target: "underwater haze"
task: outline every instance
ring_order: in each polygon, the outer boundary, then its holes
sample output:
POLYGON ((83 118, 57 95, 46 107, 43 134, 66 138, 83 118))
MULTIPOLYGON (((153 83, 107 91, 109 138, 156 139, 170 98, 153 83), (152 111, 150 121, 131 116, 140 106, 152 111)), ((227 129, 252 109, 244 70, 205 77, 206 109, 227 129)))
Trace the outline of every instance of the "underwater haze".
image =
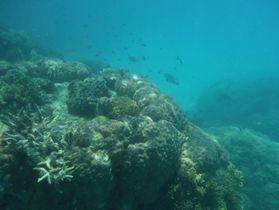
POLYGON ((186 210, 279 210, 279 0, 194 0, 47 0, 0 0, 0 210, 186 210))
POLYGON ((76 1, 72 0, 51 0, 47 1, 37 0, 0 0, 0 10, 1 22, 22 30, 45 47, 61 52, 66 59, 95 59, 117 67, 123 67, 151 78, 163 91, 169 93, 185 109, 193 108, 194 103, 201 90, 214 82, 223 78, 247 78, 257 75, 277 74, 279 66, 278 56, 279 40, 278 14, 279 6, 278 1, 246 0, 224 1, 220 0, 208 1, 204 0, 192 1, 177 0, 173 1, 161 0, 149 1, 103 0, 105 1, 87 0, 76 1), (174 85, 165 80, 164 72, 170 73, 178 81, 179 85, 174 85))

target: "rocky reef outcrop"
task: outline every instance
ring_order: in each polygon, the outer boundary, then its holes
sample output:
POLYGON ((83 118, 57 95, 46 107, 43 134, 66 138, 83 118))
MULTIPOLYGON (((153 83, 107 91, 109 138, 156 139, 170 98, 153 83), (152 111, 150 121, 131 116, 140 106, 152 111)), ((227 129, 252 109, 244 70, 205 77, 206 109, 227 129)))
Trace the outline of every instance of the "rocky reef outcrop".
MULTIPOLYGON (((219 210, 223 209, 234 210, 243 209, 239 191, 242 181, 241 173, 233 166, 218 143, 210 136, 187 120, 184 114, 169 97, 160 92, 154 85, 137 75, 132 74, 122 69, 107 68, 96 74, 91 72, 89 67, 80 62, 69 62, 36 54, 36 57, 12 60, 2 55, 0 65, 0 152, 0 209, 19 210, 64 210, 78 209, 83 210, 144 210, 154 209, 195 210, 219 210)), ((4 48, 10 50, 11 46, 4 48)))

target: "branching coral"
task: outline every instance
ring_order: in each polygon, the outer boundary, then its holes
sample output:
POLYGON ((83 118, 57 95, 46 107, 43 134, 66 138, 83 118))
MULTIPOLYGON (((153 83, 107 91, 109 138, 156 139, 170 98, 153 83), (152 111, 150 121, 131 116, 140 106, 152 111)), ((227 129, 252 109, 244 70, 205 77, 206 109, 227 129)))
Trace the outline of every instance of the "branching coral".
POLYGON ((4 123, 9 126, 9 130, 4 133, 3 136, 2 143, 8 147, 12 150, 16 151, 20 151, 27 155, 27 156, 34 166, 34 169, 39 172, 40 176, 38 179, 38 183, 46 179, 50 185, 53 181, 57 182, 65 180, 69 180, 73 177, 70 172, 75 168, 67 165, 68 163, 65 159, 64 154, 65 142, 61 139, 54 139, 49 129, 49 126, 55 118, 53 119, 46 118, 42 118, 40 122, 35 123, 35 119, 28 115, 25 111, 21 111, 18 115, 9 115, 9 118, 5 117, 4 123))
POLYGON ((56 163, 60 163, 60 166, 55 168, 51 165, 51 160, 49 157, 48 159, 37 164, 40 167, 35 167, 34 169, 38 171, 42 175, 39 179, 38 177, 38 182, 40 182, 45 179, 47 180, 50 185, 53 179, 56 182, 65 180, 69 180, 70 181, 73 177, 73 175, 70 175, 71 171, 75 168, 73 167, 67 167, 64 161, 56 161, 56 163))

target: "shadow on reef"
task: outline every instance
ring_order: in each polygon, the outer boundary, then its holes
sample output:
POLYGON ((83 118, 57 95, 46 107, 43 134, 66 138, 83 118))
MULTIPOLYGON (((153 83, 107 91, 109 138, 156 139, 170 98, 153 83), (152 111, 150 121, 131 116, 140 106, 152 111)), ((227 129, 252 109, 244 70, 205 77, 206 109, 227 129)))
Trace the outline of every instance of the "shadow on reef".
MULTIPOLYGON (((4 56, 0 57, 1 86, 0 93, 0 207, 7 210, 95 210, 149 210, 154 209, 167 210, 238 210, 243 208, 239 192, 242 184, 242 175, 230 162, 222 149, 213 138, 189 122, 182 111, 168 98, 147 81, 122 69, 106 68, 94 75, 87 66, 80 62, 65 61, 55 58, 45 57, 36 52, 36 57, 22 59, 15 61, 4 56)), ((11 50, 19 45, 11 45, 5 50, 11 50)), ((11 33, 2 28, 1 33, 11 33)))

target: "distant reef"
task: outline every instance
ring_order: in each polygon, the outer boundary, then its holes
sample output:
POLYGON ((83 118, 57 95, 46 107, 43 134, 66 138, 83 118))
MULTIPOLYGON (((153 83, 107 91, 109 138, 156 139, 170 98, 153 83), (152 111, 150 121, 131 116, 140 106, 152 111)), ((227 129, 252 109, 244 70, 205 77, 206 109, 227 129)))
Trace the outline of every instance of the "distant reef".
POLYGON ((245 198, 246 209, 253 210, 261 210, 266 209, 273 210, 277 210, 279 205, 278 197, 279 193, 279 144, 273 141, 267 136, 249 129, 243 129, 233 126, 224 126, 220 127, 212 127, 207 130, 214 135, 221 144, 229 153, 232 161, 243 171, 244 177, 243 191, 245 198))
POLYGON ((206 90, 201 95, 197 105, 197 110, 192 116, 192 120, 216 138, 230 157, 230 160, 242 171, 245 178, 242 189, 245 200, 245 209, 250 210, 261 210, 266 209, 273 210, 277 210, 279 206, 279 104, 279 76, 261 76, 263 77, 253 79, 249 78, 236 81, 220 81, 206 90))
POLYGON ((184 114, 173 102, 170 97, 163 94, 148 81, 123 69, 104 68, 100 71, 93 71, 92 67, 77 61, 65 61, 42 53, 28 44, 28 40, 9 28, 0 27, 0 181, 0 209, 7 210, 164 210, 239 210, 243 208, 240 193, 242 182, 242 175, 228 159, 224 151, 214 138, 187 120, 184 114))
POLYGON ((225 125, 234 125, 245 128, 249 128, 267 135, 275 141, 279 142, 279 74, 275 75, 266 75, 253 78, 249 78, 234 80, 229 80, 221 81, 213 85, 203 92, 200 97, 197 104, 197 110, 193 118, 197 124, 203 127, 225 125))

